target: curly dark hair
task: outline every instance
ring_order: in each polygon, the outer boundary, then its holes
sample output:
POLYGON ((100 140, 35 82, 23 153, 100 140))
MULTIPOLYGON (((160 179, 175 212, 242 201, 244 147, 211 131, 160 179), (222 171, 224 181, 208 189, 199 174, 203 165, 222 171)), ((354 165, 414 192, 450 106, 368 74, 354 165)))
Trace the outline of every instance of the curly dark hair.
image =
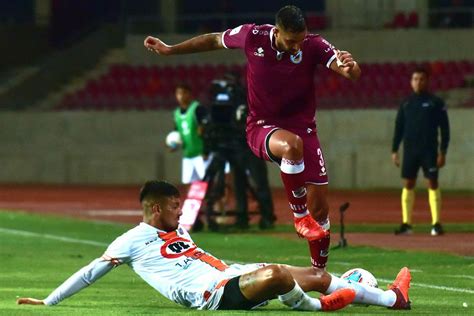
POLYGON ((287 5, 279 10, 276 14, 275 19, 276 26, 281 28, 286 31, 294 33, 298 33, 302 32, 306 30, 306 24, 303 13, 301 9, 293 5, 287 5))

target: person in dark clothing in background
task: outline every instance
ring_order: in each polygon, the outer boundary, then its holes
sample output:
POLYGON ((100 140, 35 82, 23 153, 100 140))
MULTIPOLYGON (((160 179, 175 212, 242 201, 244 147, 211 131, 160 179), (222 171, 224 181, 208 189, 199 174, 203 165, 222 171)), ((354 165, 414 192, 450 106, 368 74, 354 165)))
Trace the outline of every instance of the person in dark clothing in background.
POLYGON ((402 224, 395 234, 400 235, 412 233, 412 213, 415 196, 414 189, 419 168, 421 167, 428 182, 429 203, 432 216, 432 226, 431 235, 435 236, 444 234, 440 221, 441 197, 438 181, 438 170, 446 164, 446 157, 450 136, 449 124, 446 106, 443 100, 428 92, 429 80, 429 75, 426 70, 421 68, 414 71, 411 78, 411 86, 414 93, 407 98, 401 105, 397 113, 392 148, 392 161, 398 167, 400 163, 398 151, 401 142, 403 141, 403 162, 401 170, 401 175, 404 180, 404 186, 401 197, 402 213, 402 224), (438 128, 441 132, 441 141, 438 145, 438 128))
MULTIPOLYGON (((273 228, 276 217, 274 214, 274 208, 273 201, 268 179, 268 174, 266 162, 260 159, 253 154, 247 144, 245 138, 242 138, 241 151, 239 157, 245 167, 247 189, 251 190, 252 194, 257 202, 260 213, 259 229, 268 229, 273 228)), ((236 104, 238 104, 236 112, 236 123, 244 136, 248 111, 247 100, 247 93, 241 82, 239 74, 234 72, 230 72, 224 75, 225 80, 234 87, 235 91, 236 104)), ((236 225, 241 228, 248 227, 249 218, 248 213, 248 207, 244 207, 238 215, 236 225)), ((241 202, 247 204, 247 200, 241 202)))

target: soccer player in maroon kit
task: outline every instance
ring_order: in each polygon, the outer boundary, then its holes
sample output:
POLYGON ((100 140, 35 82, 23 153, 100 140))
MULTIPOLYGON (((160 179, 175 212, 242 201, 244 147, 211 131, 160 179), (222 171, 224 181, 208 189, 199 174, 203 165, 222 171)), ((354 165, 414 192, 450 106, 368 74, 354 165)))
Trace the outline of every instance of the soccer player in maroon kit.
POLYGON ((247 142, 254 154, 261 158, 275 162, 280 166, 281 176, 294 218, 296 233, 308 240, 313 268, 322 268, 326 267, 329 245, 329 227, 327 194, 328 190, 328 178, 322 151, 316 132, 315 113, 316 109, 314 79, 317 65, 322 64, 348 79, 355 80, 360 77, 361 69, 348 51, 340 51, 319 35, 308 33, 302 11, 294 6, 285 6, 276 13, 276 25, 265 25, 245 24, 221 33, 211 33, 198 36, 175 45, 168 45, 157 38, 149 36, 144 41, 145 47, 161 55, 187 54, 215 50, 225 48, 229 49, 238 48, 244 50, 247 60, 247 76, 249 113, 247 121, 247 142))

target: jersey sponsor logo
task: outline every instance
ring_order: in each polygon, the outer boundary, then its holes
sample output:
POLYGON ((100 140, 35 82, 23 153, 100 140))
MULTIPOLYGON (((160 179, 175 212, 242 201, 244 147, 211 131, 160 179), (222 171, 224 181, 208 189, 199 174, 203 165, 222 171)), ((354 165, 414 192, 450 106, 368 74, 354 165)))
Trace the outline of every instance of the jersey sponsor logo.
POLYGON ((422 102, 422 107, 427 107, 431 106, 431 103, 429 102, 424 102, 423 104, 422 102))
POLYGON ((291 61, 295 64, 299 64, 302 60, 302 58, 303 54, 301 50, 299 50, 295 55, 291 55, 290 58, 291 61))
POLYGON ((235 35, 235 34, 239 33, 242 28, 243 25, 241 25, 231 30, 231 33, 230 31, 229 36, 235 35))
POLYGON ((260 57, 264 57, 264 49, 261 47, 259 47, 259 49, 258 47, 254 53, 254 55, 260 57))
POLYGON ((197 247, 192 241, 179 237, 173 238, 167 241, 162 245, 161 249, 161 253, 163 257, 170 259, 178 258, 189 253, 194 251, 197 247))
POLYGON ((437 170, 437 168, 430 168, 429 167, 428 172, 436 172, 437 170))

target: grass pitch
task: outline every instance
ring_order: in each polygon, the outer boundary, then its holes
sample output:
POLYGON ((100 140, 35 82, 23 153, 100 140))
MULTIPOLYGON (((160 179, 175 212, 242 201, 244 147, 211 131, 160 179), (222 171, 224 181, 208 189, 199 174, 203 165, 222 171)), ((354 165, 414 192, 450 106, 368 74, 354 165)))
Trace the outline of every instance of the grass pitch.
MULTIPOLYGON (((128 225, 85 221, 47 216, 40 216, 16 212, 0 211, 0 315, 142 315, 146 314, 179 315, 196 315, 211 312, 189 310, 167 300, 138 277, 126 266, 119 267, 90 287, 54 307, 19 306, 14 303, 17 296, 43 298, 74 272, 102 254, 107 244, 132 226, 128 225)), ((362 267, 372 272, 377 278, 381 287, 392 281, 400 268, 406 265, 412 270, 412 287, 410 292, 412 311, 392 311, 382 307, 350 306, 336 314, 367 315, 405 314, 416 315, 448 314, 453 315, 474 314, 474 258, 441 254, 383 250, 369 247, 350 247, 332 251, 328 268, 330 272, 340 274, 353 267, 362 267)), ((193 235, 194 241, 201 247, 221 259, 239 262, 273 262, 304 266, 309 264, 307 244, 300 240, 289 240, 273 235, 243 233, 235 234, 198 233, 193 235)), ((268 306, 251 312, 256 315, 275 315, 300 314, 273 300, 268 306)), ((237 311, 227 312, 215 311, 219 315, 237 315, 250 313, 237 311)), ((472 225, 459 225, 459 231, 471 231, 472 225)), ((373 225, 373 231, 384 231, 385 225, 373 225)), ((287 231, 286 227, 279 227, 276 231, 287 231)), ((457 228, 452 226, 450 232, 457 228)))

